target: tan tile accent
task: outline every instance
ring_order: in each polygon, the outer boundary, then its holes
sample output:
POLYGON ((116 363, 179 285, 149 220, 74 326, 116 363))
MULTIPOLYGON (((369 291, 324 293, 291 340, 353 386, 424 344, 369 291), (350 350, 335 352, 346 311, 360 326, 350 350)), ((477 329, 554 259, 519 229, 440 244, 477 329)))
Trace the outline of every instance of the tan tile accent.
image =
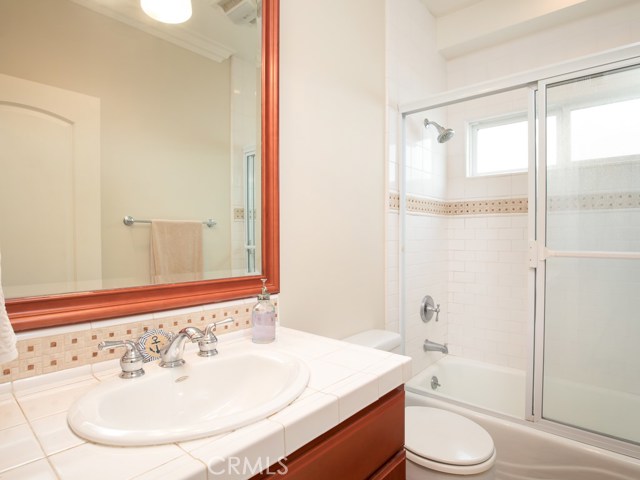
POLYGON ((486 215, 522 213, 527 213, 528 209, 528 200, 525 198, 511 198, 509 199, 457 202, 448 202, 446 207, 448 215, 486 215))
POLYGON ((35 358, 30 359, 18 359, 19 362, 18 367, 18 374, 23 378, 33 377, 37 375, 42 374, 42 362, 35 358))
POLYGON ((241 207, 237 207, 233 208, 233 219, 236 221, 244 220, 245 218, 245 209, 241 207))
MULTIPOLYGON (((406 208, 408 212, 413 213, 448 216, 465 215, 486 215, 522 213, 527 213, 528 209, 528 200, 525 198, 511 198, 484 200, 464 201, 448 202, 411 196, 408 196, 406 200, 406 208)), ((398 194, 389 194, 389 208, 393 210, 398 210, 400 202, 398 194)))
POLYGON ((220 327, 216 334, 222 334, 250 327, 251 310, 255 302, 252 298, 231 307, 219 308, 211 308, 204 311, 151 320, 106 327, 100 327, 100 322, 95 322, 96 328, 64 334, 19 341, 17 345, 19 355, 17 359, 2 365, 0 373, 0 384, 24 378, 104 361, 121 357, 123 352, 119 349, 98 350, 97 344, 103 340, 126 339, 137 341, 141 334, 150 329, 159 328, 175 332, 187 326, 195 326, 202 329, 209 323, 222 320, 230 315, 235 318, 234 324, 220 327))
POLYGON ((394 193, 390 193, 389 196, 388 201, 388 205, 390 209, 395 210, 399 210, 400 206, 400 203, 399 194, 394 193))
POLYGON ((19 358, 33 358, 38 357, 42 355, 42 338, 37 338, 35 339, 30 339, 30 340, 18 343, 18 352, 19 358))
MULTIPOLYGON (((406 202, 407 212, 435 215, 486 215, 522 213, 528 213, 528 198, 509 198, 486 200, 460 201, 448 202, 417 197, 408 196, 406 202)), ((550 196, 547 200, 547 207, 549 211, 571 211, 640 208, 640 192, 624 192, 608 193, 604 192, 585 195, 566 195, 550 196)), ((391 210, 399 210, 400 202, 398 193, 390 193, 388 205, 391 210)))
POLYGON ((547 200, 547 207, 549 211, 566 211, 589 210, 640 208, 640 192, 619 192, 617 193, 601 193, 582 195, 550 196, 547 200))

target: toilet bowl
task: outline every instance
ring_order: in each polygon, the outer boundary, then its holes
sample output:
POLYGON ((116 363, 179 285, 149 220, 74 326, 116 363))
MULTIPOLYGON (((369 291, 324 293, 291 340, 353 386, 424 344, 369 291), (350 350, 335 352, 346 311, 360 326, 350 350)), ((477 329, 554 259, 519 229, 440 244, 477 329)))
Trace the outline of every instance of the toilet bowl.
POLYGON ((465 417, 445 410, 419 406, 405 407, 405 446, 407 461, 407 480, 438 479, 450 479, 460 476, 470 476, 474 479, 488 479, 493 478, 490 470, 495 461, 496 454, 492 438, 482 427, 465 417))
MULTIPOLYGON (((497 456, 492 438, 482 427, 464 416, 441 409, 419 406, 405 407, 405 434, 406 468, 407 480, 452 480, 456 478, 463 478, 477 480, 490 480, 494 478, 492 468, 497 456)), ((400 334, 382 330, 369 330, 344 339, 348 342, 388 351, 398 350, 400 344, 400 334)))

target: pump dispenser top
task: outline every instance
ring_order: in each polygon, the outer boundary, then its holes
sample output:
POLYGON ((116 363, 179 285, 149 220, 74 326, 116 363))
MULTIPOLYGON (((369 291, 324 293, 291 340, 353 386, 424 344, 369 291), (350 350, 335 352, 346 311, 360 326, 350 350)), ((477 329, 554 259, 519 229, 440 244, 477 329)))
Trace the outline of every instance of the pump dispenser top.
POLYGON ((261 294, 258 295, 258 300, 270 300, 270 295, 268 292, 266 285, 267 279, 265 278, 261 279, 262 283, 262 287, 261 294))

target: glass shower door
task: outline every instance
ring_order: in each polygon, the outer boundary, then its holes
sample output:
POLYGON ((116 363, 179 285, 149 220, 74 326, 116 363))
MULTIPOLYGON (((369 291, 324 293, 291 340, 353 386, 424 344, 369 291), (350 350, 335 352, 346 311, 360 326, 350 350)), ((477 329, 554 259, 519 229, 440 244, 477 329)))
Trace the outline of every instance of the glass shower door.
POLYGON ((544 343, 542 385, 542 418, 640 445, 640 423, 636 420, 640 408, 640 69, 636 65, 622 68, 543 85, 541 101, 545 123, 542 134, 546 140, 546 151, 541 162, 544 221, 539 223, 539 238, 546 238, 544 277, 544 343))

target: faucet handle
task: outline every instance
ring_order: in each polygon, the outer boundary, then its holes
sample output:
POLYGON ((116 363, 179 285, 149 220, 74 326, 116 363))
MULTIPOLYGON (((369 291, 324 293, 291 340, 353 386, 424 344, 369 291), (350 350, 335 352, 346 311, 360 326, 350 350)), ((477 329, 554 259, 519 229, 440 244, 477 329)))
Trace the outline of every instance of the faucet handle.
POLYGON ((231 317, 226 318, 226 319, 208 324, 206 328, 205 329, 205 336, 209 335, 213 335, 213 333, 218 325, 222 325, 235 322, 233 321, 235 320, 231 317))
POLYGON ((120 358, 120 364, 122 371, 119 376, 122 378, 135 378, 141 376, 145 373, 143 368, 144 358, 137 344, 130 340, 119 340, 115 341, 103 341, 98 344, 98 349, 101 350, 122 347, 126 348, 126 353, 120 358))
POLYGON ((214 333, 217 326, 233 322, 235 320, 231 317, 226 318, 226 319, 216 322, 211 323, 206 326, 203 338, 198 341, 199 351, 198 356, 208 357, 216 355, 218 352, 216 347, 217 347, 218 340, 214 333))
POLYGON ((437 322, 439 321, 440 305, 441 304, 437 304, 435 309, 432 307, 429 309, 437 314, 436 315, 435 321, 437 322))
POLYGON ((420 314, 422 321, 426 323, 430 321, 434 313, 436 314, 436 322, 439 320, 440 304, 436 305, 433 299, 430 295, 426 295, 422 300, 420 308, 420 314))

